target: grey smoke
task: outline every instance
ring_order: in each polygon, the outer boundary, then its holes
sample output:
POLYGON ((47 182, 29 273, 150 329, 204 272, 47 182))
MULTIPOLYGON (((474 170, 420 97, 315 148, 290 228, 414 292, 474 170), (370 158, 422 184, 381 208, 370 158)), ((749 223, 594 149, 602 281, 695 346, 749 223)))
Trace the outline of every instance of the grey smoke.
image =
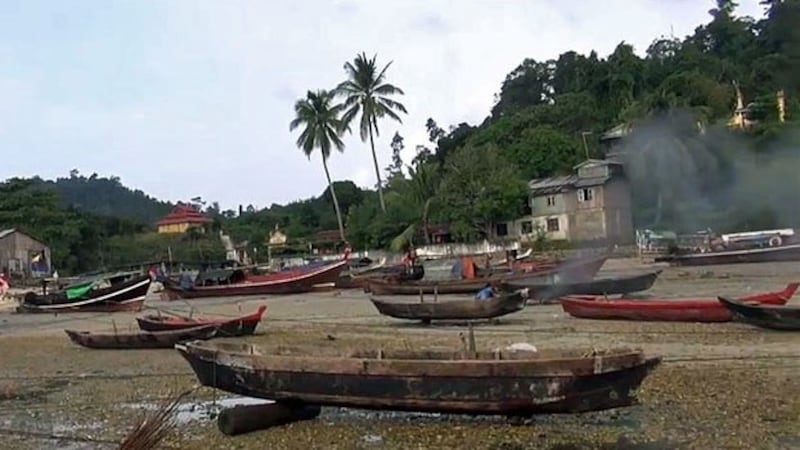
POLYGON ((633 191, 635 227, 669 229, 681 232, 689 232, 710 228, 722 232, 741 231, 777 227, 800 227, 800 132, 782 131, 782 139, 767 143, 751 136, 727 129, 724 124, 706 127, 701 130, 691 114, 682 112, 657 117, 633 124, 633 131, 619 147, 633 191))

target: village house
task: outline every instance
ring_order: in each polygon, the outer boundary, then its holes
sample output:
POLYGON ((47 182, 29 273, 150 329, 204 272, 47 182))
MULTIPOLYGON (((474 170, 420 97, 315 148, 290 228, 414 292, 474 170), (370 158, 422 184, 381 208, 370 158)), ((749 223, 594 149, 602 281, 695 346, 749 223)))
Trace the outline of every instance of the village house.
POLYGON ((634 241, 630 190, 621 163, 613 160, 590 160, 575 166, 576 174, 533 180, 529 181, 530 195, 527 214, 514 221, 496 224, 495 231, 496 237, 532 241, 542 236, 549 240, 561 240, 578 242, 599 241, 607 243, 626 244, 634 241))
POLYGON ((205 232, 205 228, 212 220, 204 215, 191 205, 179 203, 174 209, 157 223, 158 233, 184 233, 191 228, 195 228, 202 232, 205 232))
POLYGON ((42 277, 50 275, 52 269, 50 248, 46 244, 19 230, 11 228, 0 231, 0 270, 5 273, 23 277, 42 277))

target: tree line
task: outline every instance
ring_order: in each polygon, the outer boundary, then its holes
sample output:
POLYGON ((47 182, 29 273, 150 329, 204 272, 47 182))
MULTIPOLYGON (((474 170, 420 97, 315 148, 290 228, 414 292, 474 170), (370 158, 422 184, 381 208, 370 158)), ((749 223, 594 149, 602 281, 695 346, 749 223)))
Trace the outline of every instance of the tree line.
MULTIPOLYGON (((427 243, 432 226, 446 223, 454 239, 465 241, 486 237, 495 223, 519 216, 525 208, 528 180, 572 172, 573 166, 588 157, 603 158, 609 150, 603 133, 621 124, 630 132, 613 151, 621 151, 632 186, 635 226, 691 231, 709 226, 720 231, 798 225, 800 215, 790 194, 800 189, 800 179, 790 169, 798 166, 800 91, 800 0, 764 0, 765 15, 759 20, 737 15, 735 1, 721 0, 712 3, 708 21, 683 38, 657 36, 641 57, 624 41, 608 56, 569 51, 545 61, 526 59, 507 75, 486 118, 479 124, 460 123, 442 127, 432 117, 424 123, 429 141, 414 144, 415 158, 404 162, 400 155, 407 142, 396 132, 389 148, 376 150, 373 138, 389 124, 401 122, 406 110, 399 100, 404 90, 389 82, 391 63, 380 65, 376 57, 361 53, 344 65, 344 80, 330 89, 312 90, 294 104, 295 118, 288 126, 297 135, 297 147, 311 159, 316 153, 325 170, 328 187, 319 196, 259 210, 223 211, 215 203, 205 207, 217 227, 258 248, 277 224, 291 237, 310 236, 321 230, 338 229, 342 237, 358 248, 401 248, 406 242, 427 243), (337 181, 327 168, 328 159, 345 150, 342 137, 355 131, 370 148, 378 189, 361 189, 349 181, 337 181), (729 126, 741 97, 743 126, 729 126), (378 168, 377 152, 392 152, 391 165, 378 168), (784 99, 783 109, 778 107, 778 96, 784 99)), ((76 176, 72 181, 56 180, 49 193, 17 212, 12 210, 33 194, 13 181, 2 185, 11 192, 0 201, 0 224, 21 224, 40 231, 54 242, 54 254, 75 271, 108 261, 109 242, 132 242, 131 236, 144 236, 171 205, 135 194, 136 201, 120 202, 113 198, 93 203, 91 191, 108 192, 115 180, 76 176), (99 229, 103 237, 97 245, 82 239, 99 229), (46 212, 42 202, 55 202, 57 212, 46 212), (122 203, 141 205, 126 212, 116 208, 122 203)), ((145 256, 120 246, 113 258, 145 256)), ((184 246, 199 248, 197 239, 184 246)), ((164 251, 155 243, 151 254, 164 251)))

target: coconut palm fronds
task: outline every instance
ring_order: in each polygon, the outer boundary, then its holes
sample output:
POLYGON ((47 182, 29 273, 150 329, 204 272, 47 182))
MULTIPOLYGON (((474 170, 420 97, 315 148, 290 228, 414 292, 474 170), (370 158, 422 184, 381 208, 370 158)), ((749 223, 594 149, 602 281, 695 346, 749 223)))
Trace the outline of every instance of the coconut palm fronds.
POLYGON ((155 448, 160 444, 177 425, 177 409, 180 402, 183 398, 191 394, 197 388, 192 388, 166 400, 155 410, 145 412, 120 445, 119 450, 147 450, 155 448))

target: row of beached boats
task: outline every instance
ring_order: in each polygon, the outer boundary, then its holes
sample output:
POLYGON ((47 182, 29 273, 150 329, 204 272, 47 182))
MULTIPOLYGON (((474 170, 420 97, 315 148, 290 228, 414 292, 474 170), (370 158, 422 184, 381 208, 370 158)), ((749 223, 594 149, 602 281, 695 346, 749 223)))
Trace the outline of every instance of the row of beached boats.
MULTIPOLYGON (((548 351, 517 344, 487 352, 477 350, 471 321, 501 317, 535 304, 557 302, 573 317, 596 319, 712 321, 741 320, 771 328, 800 330, 800 309, 784 305, 799 288, 796 282, 779 291, 730 299, 716 298, 652 300, 629 297, 633 293, 648 290, 655 282, 661 271, 611 277, 596 277, 605 255, 570 261, 508 261, 502 266, 485 267, 474 279, 427 280, 416 272, 387 267, 384 262, 346 274, 346 260, 266 274, 246 273, 240 268, 191 281, 155 276, 164 286, 165 297, 186 299, 211 296, 309 292, 322 286, 344 285, 369 291, 372 303, 382 315, 427 322, 442 320, 468 321, 470 335, 463 348, 450 351, 385 351, 381 349, 313 356, 290 349, 268 350, 252 344, 216 338, 253 335, 267 308, 237 317, 191 317, 164 310, 137 318, 138 331, 102 333, 65 331, 76 344, 92 348, 174 348, 187 360, 201 384, 243 396, 267 399, 296 408, 303 405, 447 413, 490 414, 524 417, 540 413, 569 413, 600 410, 634 404, 636 390, 662 358, 629 348, 548 351), (497 287, 499 295, 488 299, 474 299, 475 292, 489 285, 497 287), (468 294, 467 298, 451 300, 444 296, 468 294), (404 296, 403 301, 388 296, 404 296)), ((90 293, 101 288, 59 296, 29 298, 29 303, 40 309, 60 305, 56 311, 80 310, 87 305, 104 310, 114 310, 108 302, 126 304, 121 293, 118 297, 90 293)), ((135 276, 110 286, 136 286, 135 276)))

